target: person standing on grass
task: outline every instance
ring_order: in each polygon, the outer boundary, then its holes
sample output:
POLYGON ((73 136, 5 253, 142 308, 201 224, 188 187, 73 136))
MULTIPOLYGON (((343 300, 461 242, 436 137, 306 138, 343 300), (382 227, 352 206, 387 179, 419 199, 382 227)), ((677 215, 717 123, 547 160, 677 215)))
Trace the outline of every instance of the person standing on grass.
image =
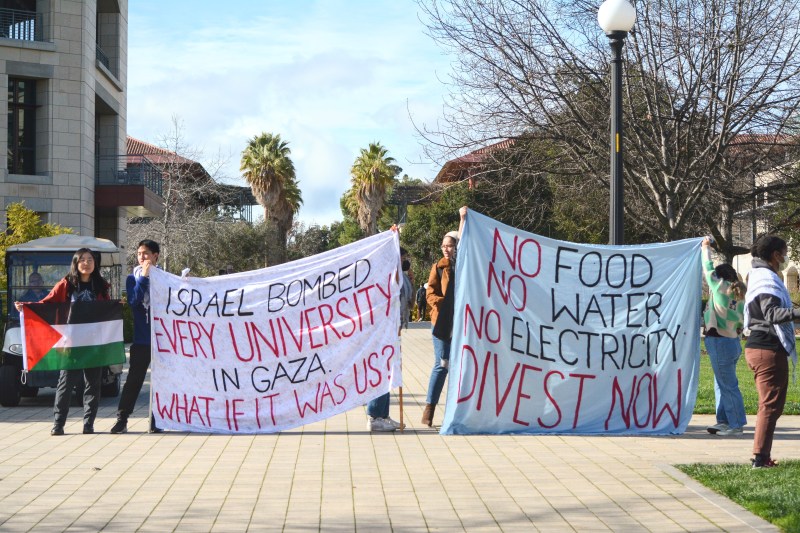
MULTIPOLYGON (((134 336, 130 351, 129 371, 119 401, 116 422, 111 430, 111 434, 119 434, 127 432, 127 421, 134 408, 137 399, 142 387, 151 359, 150 291, 149 284, 150 269, 156 267, 160 250, 160 246, 157 242, 147 239, 140 242, 137 249, 137 257, 138 265, 134 269, 133 273, 126 278, 126 286, 128 302, 132 310, 134 323, 134 336)), ((163 431, 155 426, 154 420, 151 413, 150 418, 150 433, 163 431)))
POLYGON ((754 436, 752 466, 756 468, 772 467, 778 464, 770 457, 776 424, 784 409, 788 387, 789 359, 796 365, 797 357, 793 319, 800 317, 800 311, 794 308, 787 289, 778 274, 784 269, 787 258, 787 244, 782 238, 766 234, 758 238, 751 247, 752 262, 745 302, 744 324, 750 331, 745 347, 745 356, 749 367, 753 371, 759 402, 754 436))
POLYGON ((744 302, 746 286, 739 281, 733 266, 723 263, 714 268, 710 253, 711 238, 706 237, 702 242, 702 262, 704 278, 709 288, 709 299, 704 315, 706 327, 705 332, 705 344, 714 374, 714 386, 716 409, 716 424, 707 428, 709 433, 724 436, 741 434, 746 423, 746 416, 743 398, 739 388, 736 367, 741 354, 740 336, 743 323, 744 302))

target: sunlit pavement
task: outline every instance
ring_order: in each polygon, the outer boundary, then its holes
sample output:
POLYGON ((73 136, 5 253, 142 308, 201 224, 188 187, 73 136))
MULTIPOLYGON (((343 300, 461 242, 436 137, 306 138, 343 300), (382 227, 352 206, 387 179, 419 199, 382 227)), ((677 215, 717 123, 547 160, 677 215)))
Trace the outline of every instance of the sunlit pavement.
MULTIPOLYGON (((695 416, 686 434, 678 437, 443 436, 419 423, 432 359, 429 323, 415 324, 403 336, 405 422, 409 425, 404 432, 373 434, 367 432, 364 409, 356 409, 326 421, 276 435, 232 436, 173 433, 147 434, 147 386, 143 391, 126 435, 109 435, 116 408, 116 398, 102 399, 95 435, 82 435, 81 408, 72 407, 65 437, 51 437, 53 393, 52 389, 16 408, 0 408, 0 531, 310 531, 601 531, 778 531, 774 527, 684 476, 672 464, 698 462, 747 462, 752 443, 752 415, 743 437, 717 438, 705 433, 712 416, 695 416)), ((773 455, 778 459, 800 459, 800 416, 780 418, 773 455)), ((396 395, 392 398, 392 418, 399 418, 396 395)), ((439 410, 435 420, 438 425, 444 412, 439 410)))

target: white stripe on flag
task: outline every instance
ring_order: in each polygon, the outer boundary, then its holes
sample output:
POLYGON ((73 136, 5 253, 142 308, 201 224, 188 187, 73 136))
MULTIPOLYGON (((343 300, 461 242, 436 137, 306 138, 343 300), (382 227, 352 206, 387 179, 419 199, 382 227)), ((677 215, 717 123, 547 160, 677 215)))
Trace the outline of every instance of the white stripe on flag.
POLYGON ((68 348, 85 346, 102 345, 123 341, 123 320, 108 321, 82 324, 57 325, 52 327, 60 333, 62 337, 52 348, 68 348))

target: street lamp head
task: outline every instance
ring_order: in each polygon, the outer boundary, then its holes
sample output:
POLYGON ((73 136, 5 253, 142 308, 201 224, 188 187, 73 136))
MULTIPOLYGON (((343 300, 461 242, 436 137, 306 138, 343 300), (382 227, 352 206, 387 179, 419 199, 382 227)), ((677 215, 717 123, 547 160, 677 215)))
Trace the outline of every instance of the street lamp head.
POLYGON ((598 22, 602 30, 607 34, 611 34, 617 32, 628 32, 632 29, 636 19, 636 9, 626 0, 605 0, 598 10, 598 22))

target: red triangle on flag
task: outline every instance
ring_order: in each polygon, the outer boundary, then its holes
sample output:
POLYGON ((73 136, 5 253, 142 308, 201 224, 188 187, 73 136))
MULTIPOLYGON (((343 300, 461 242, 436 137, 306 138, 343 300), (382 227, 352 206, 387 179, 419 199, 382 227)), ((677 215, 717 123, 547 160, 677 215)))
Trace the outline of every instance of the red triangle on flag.
POLYGON ((26 307, 23 314, 24 318, 25 335, 27 366, 28 370, 32 370, 35 366, 63 336, 30 308, 26 307))

